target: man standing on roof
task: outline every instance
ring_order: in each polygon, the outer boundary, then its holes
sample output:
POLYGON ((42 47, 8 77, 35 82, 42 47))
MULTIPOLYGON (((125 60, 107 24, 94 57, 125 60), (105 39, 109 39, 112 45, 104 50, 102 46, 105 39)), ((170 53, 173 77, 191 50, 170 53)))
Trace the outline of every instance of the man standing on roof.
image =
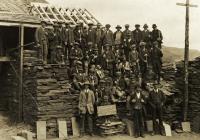
POLYGON ((148 25, 146 24, 145 23, 143 27, 144 29, 142 32, 142 42, 145 42, 146 44, 147 49, 149 52, 151 45, 151 33, 148 29, 148 25))
POLYGON ((157 30, 157 26, 158 25, 154 24, 152 26, 153 29, 151 34, 152 38, 152 42, 153 42, 157 41, 158 43, 159 48, 162 48, 162 45, 161 45, 163 42, 163 37, 162 33, 158 28, 157 30))
POLYGON ((65 22, 65 27, 66 25, 64 32, 63 31, 64 36, 63 34, 64 38, 64 42, 65 50, 66 59, 68 59, 69 55, 69 51, 70 51, 74 43, 74 35, 73 30, 70 26, 70 22, 66 23, 65 22))
POLYGON ((124 39, 124 43, 123 41, 124 47, 124 52, 127 59, 128 59, 130 48, 131 44, 131 40, 132 34, 131 30, 129 30, 129 24, 126 24, 125 26, 125 30, 123 31, 124 39))
POLYGON ((101 24, 99 23, 97 24, 96 33, 96 41, 95 41, 97 45, 98 51, 99 56, 100 55, 102 51, 102 44, 103 30, 101 28, 101 24))
POLYGON ((47 64, 48 48, 48 44, 47 33, 45 30, 47 23, 45 21, 41 21, 41 26, 36 30, 35 37, 36 42, 38 47, 39 47, 38 58, 43 60, 44 64, 47 64))
POLYGON ((93 23, 88 23, 88 28, 86 36, 87 45, 89 44, 87 43, 92 43, 92 47, 93 49, 96 45, 97 47, 96 42, 96 33, 94 29, 93 28, 93 23))
MULTIPOLYGON (((112 49, 113 43, 114 45, 113 33, 110 29, 111 25, 110 24, 106 24, 105 27, 106 27, 103 37, 103 46, 105 47, 105 45, 110 46, 112 49)), ((106 48, 103 49, 105 50, 106 48)))
POLYGON ((142 31, 140 29, 140 25, 138 24, 135 25, 135 29, 136 30, 132 31, 132 41, 136 44, 137 48, 137 50, 138 50, 140 43, 142 39, 142 31))
POLYGON ((121 30, 122 27, 119 25, 116 26, 117 31, 115 32, 113 36, 114 40, 114 45, 119 46, 120 49, 122 49, 123 41, 123 32, 121 30))

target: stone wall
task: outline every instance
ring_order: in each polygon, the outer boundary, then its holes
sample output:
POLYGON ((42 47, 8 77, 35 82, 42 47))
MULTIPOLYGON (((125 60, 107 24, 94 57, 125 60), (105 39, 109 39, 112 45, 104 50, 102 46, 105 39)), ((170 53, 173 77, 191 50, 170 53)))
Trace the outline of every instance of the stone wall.
POLYGON ((36 121, 47 121, 47 132, 48 136, 54 136, 58 134, 57 120, 65 120, 67 121, 69 133, 71 132, 71 118, 77 114, 78 110, 77 111, 78 103, 78 95, 70 94, 70 82, 68 76, 68 65, 58 65, 42 64, 42 62, 33 57, 35 55, 33 51, 25 51, 25 55, 24 60, 25 58, 24 69, 24 111, 23 115, 25 121, 35 127, 36 121))

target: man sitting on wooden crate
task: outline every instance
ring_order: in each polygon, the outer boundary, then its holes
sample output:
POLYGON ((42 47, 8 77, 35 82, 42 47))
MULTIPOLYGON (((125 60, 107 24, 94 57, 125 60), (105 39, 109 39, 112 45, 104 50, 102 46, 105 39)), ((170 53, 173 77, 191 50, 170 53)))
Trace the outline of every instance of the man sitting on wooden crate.
POLYGON ((80 93, 79 100, 79 104, 78 106, 81 119, 81 137, 84 135, 85 131, 85 126, 86 118, 88 123, 89 129, 89 133, 92 137, 93 135, 93 122, 94 108, 95 100, 95 96, 93 91, 89 89, 89 85, 90 85, 89 81, 86 81, 84 84, 84 88, 80 93))

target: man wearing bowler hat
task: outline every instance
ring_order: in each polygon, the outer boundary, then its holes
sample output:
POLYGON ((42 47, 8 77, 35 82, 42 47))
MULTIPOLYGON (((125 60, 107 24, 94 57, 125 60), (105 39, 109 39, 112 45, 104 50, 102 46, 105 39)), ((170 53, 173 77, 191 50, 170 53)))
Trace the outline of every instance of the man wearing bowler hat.
POLYGON ((41 26, 36 30, 35 34, 35 38, 37 45, 39 49, 38 54, 38 58, 43 60, 44 64, 48 63, 47 62, 48 48, 48 42, 47 35, 48 35, 45 29, 47 25, 48 24, 44 21, 41 21, 41 26))
POLYGON ((90 85, 89 81, 85 81, 84 85, 84 89, 82 90, 81 91, 79 97, 79 105, 78 103, 79 112, 81 120, 81 136, 83 136, 85 132, 85 124, 86 120, 87 120, 89 128, 89 133, 92 137, 93 133, 93 120, 94 110, 95 100, 95 96, 93 91, 89 89, 89 85, 90 85))
POLYGON ((132 31, 132 40, 136 45, 138 49, 140 43, 142 39, 142 31, 140 29, 140 25, 138 24, 135 25, 135 29, 136 30, 132 31))
POLYGON ((156 24, 153 24, 152 27, 153 29, 151 34, 152 42, 153 42, 157 41, 158 43, 159 48, 162 48, 161 44, 163 43, 163 37, 162 32, 158 29, 156 24))
POLYGON ((143 28, 144 30, 142 32, 142 42, 145 42, 146 44, 147 49, 150 50, 151 43, 150 45, 151 39, 151 33, 148 29, 148 25, 146 24, 144 24, 143 28))

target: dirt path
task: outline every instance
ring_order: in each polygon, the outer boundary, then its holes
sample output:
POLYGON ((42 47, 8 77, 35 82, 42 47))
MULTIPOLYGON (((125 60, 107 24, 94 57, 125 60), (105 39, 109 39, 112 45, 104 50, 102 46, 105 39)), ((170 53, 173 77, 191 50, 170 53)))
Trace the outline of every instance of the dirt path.
POLYGON ((10 140, 10 137, 15 135, 22 130, 28 129, 29 127, 22 123, 17 124, 15 123, 11 123, 11 122, 7 116, 4 112, 0 112, 0 140, 10 140))

